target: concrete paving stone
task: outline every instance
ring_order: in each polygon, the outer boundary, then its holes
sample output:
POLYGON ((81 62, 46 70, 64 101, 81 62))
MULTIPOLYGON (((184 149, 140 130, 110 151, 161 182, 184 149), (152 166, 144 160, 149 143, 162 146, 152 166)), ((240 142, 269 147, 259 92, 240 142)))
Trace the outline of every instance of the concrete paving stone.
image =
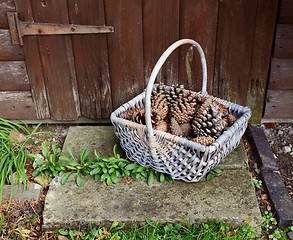
POLYGON ((128 184, 122 181, 110 186, 95 181, 90 175, 83 178, 83 184, 80 188, 76 184, 76 176, 71 176, 65 185, 60 184, 62 178, 57 178, 52 181, 46 198, 43 216, 43 230, 48 231, 58 228, 79 228, 79 226, 85 228, 90 221, 97 225, 102 224, 108 227, 114 220, 128 224, 136 222, 144 222, 147 217, 155 221, 163 221, 182 222, 181 216, 190 219, 191 223, 201 223, 204 219, 209 218, 213 219, 218 218, 231 222, 235 226, 239 226, 245 222, 252 226, 256 226, 261 223, 261 217, 250 175, 248 171, 242 169, 226 171, 209 181, 203 180, 197 183, 188 183, 181 181, 176 181, 171 184, 167 182, 162 183, 156 182, 149 187, 145 181, 133 180, 128 184))
MULTIPOLYGON (((19 191, 17 186, 14 186, 13 193, 13 199, 18 201, 21 202, 26 200, 35 201, 40 200, 41 195, 42 191, 42 186, 38 184, 34 183, 31 183, 28 188, 24 190, 24 186, 22 183, 20 186, 19 191)), ((10 197, 11 189, 11 185, 4 185, 3 192, 3 196, 2 194, 3 199, 9 199, 10 197)))
POLYGON ((245 149, 243 141, 240 141, 240 142, 237 148, 233 150, 230 154, 219 163, 218 168, 225 170, 234 169, 248 169, 248 159, 246 155, 245 149))
POLYGON ((62 155, 69 156, 66 149, 68 144, 72 147, 76 157, 80 154, 85 147, 92 153, 91 156, 92 160, 94 157, 94 150, 96 149, 101 156, 106 157, 113 157, 113 147, 116 143, 118 147, 117 151, 121 156, 125 157, 125 153, 120 147, 119 139, 116 136, 114 132, 114 127, 110 126, 70 126, 66 139, 64 143, 62 151, 62 155))
MULTIPOLYGON (((47 231, 59 228, 73 228, 86 227, 88 223, 92 222, 97 225, 102 224, 106 226, 115 220, 128 223, 139 222, 144 222, 147 217, 157 221, 163 221, 182 222, 181 216, 190 219, 191 223, 200 222, 207 218, 219 218, 228 221, 237 226, 244 222, 249 223, 252 227, 261 223, 261 216, 256 198, 251 176, 247 169, 247 159, 244 149, 243 143, 241 143, 239 149, 233 152, 218 166, 226 170, 220 175, 214 177, 210 182, 203 180, 197 183, 188 183, 181 181, 176 181, 171 184, 167 182, 162 184, 157 182, 150 186, 144 181, 133 181, 128 184, 122 181, 110 186, 97 182, 90 176, 83 177, 83 187, 78 187, 75 182, 75 176, 71 176, 65 185, 61 185, 59 177, 52 181, 46 198, 43 216, 43 230, 47 231)), ((97 148, 101 155, 107 157, 113 156, 112 147, 119 142, 111 126, 102 126, 82 127, 70 127, 65 145, 70 144, 76 153, 80 153, 85 146, 92 152, 97 148)))

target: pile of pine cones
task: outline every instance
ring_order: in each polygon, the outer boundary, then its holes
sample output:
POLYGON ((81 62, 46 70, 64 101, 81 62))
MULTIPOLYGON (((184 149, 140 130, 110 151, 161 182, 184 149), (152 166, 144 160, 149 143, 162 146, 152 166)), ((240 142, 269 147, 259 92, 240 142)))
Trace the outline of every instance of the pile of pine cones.
MULTIPOLYGON (((214 142, 221 134, 225 130, 233 124, 238 119, 233 115, 229 114, 225 106, 215 100, 211 97, 204 97, 185 90, 183 85, 172 87, 168 87, 164 85, 159 85, 153 89, 151 103, 151 112, 152 124, 154 129, 170 133, 185 138, 203 145, 207 146, 214 142)), ((119 117, 141 124, 145 124, 145 108, 135 108, 121 113, 119 117)))

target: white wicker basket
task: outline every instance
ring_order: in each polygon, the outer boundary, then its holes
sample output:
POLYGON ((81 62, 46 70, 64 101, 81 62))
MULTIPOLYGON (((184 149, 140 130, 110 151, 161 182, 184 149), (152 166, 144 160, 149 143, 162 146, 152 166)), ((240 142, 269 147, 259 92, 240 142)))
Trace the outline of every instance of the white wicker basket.
POLYGON ((184 44, 190 44, 197 48, 201 58, 203 73, 203 83, 201 93, 193 93, 208 96, 206 92, 207 78, 207 73, 206 62, 203 50, 196 41, 189 39, 184 39, 176 42, 169 47, 162 55, 154 67, 145 91, 120 107, 111 114, 111 120, 115 128, 115 133, 120 140, 120 144, 129 159, 143 166, 152 168, 160 172, 170 174, 173 179, 178 179, 189 182, 197 182, 207 173, 216 166, 225 157, 233 150, 237 147, 247 127, 248 121, 251 115, 251 111, 248 107, 244 107, 218 98, 212 97, 223 104, 227 107, 229 113, 238 117, 237 121, 209 146, 204 146, 180 137, 164 132, 152 129, 151 118, 151 94, 157 74, 168 57, 176 48, 184 44), (138 107, 145 107, 145 115, 146 125, 139 124, 119 117, 119 113, 138 107))

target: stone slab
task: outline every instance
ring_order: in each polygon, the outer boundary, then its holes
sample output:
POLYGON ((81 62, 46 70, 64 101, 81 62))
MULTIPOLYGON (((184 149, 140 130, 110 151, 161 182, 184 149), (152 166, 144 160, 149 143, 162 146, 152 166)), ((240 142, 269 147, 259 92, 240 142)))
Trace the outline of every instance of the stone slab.
POLYGON ((117 151, 122 157, 126 155, 120 147, 119 139, 115 135, 113 126, 70 126, 66 139, 64 143, 62 151, 62 155, 66 155, 69 156, 66 149, 68 144, 72 147, 76 157, 80 154, 85 147, 92 153, 91 158, 95 157, 93 155, 95 148, 101 156, 106 157, 113 157, 113 146, 117 144, 117 151))
MULTIPOLYGON (((113 151, 112 149, 115 144, 117 144, 117 151, 121 156, 125 157, 125 152, 121 149, 119 140, 115 135, 113 126, 73 126, 69 128, 69 130, 62 151, 62 155, 70 156, 67 152, 66 148, 68 144, 72 146, 75 156, 78 156, 82 151, 85 148, 92 153, 90 158, 93 158, 94 154, 93 155, 95 148, 101 156, 106 157, 113 157, 113 151)), ((222 169, 232 169, 247 168, 247 159, 243 142, 241 141, 238 147, 233 151, 220 163, 218 167, 222 169)))
POLYGON ((240 141, 240 142, 237 148, 233 150, 230 154, 219 163, 218 168, 223 169, 221 170, 238 169, 248 169, 248 159, 246 155, 245 149, 243 141, 240 141))
MULTIPOLYGON (((147 217, 157 221, 163 221, 182 222, 181 216, 190 219, 191 223, 200 222, 207 218, 219 218, 233 223, 236 227, 245 222, 253 226, 260 224, 261 216, 256 198, 251 176, 247 169, 247 159, 244 149, 243 142, 239 148, 228 156, 218 167, 225 169, 223 173, 213 178, 210 182, 203 180, 197 183, 188 183, 181 181, 176 181, 171 184, 167 182, 163 184, 156 182, 150 187, 143 181, 133 181, 128 184, 122 181, 110 186, 94 181, 91 176, 83 176, 83 187, 78 187, 75 182, 75 176, 71 176, 65 185, 60 185, 61 178, 57 178, 52 181, 46 198, 43 216, 43 230, 48 231, 60 228, 73 228, 86 227, 88 223, 92 222, 97 225, 102 224, 106 226, 115 220, 128 223, 139 222, 144 222, 147 217)), ((119 141, 114 134, 113 127, 109 126, 96 126, 92 127, 71 127, 64 145, 70 144, 76 153, 80 153, 85 146, 92 152, 96 147, 102 156, 108 157, 113 155, 112 148, 115 143, 119 145, 119 141)))
POLYGON ((217 217, 231 222, 236 226, 240 225, 244 222, 249 223, 252 227, 261 223, 261 217, 250 175, 248 171, 241 169, 235 170, 225 171, 211 181, 203 180, 197 183, 188 183, 181 181, 176 181, 171 184, 167 182, 163 183, 156 182, 149 187, 145 181, 134 180, 128 184, 122 181, 110 186, 107 186, 100 182, 95 182, 93 178, 89 176, 84 177, 84 181, 82 186, 78 187, 75 182, 75 176, 72 176, 65 185, 60 185, 61 178, 57 178, 52 181, 45 202, 45 208, 43 214, 43 230, 50 231, 59 228, 73 228, 86 227, 89 222, 93 222, 96 225, 102 224, 107 227, 115 220, 129 224, 136 222, 144 222, 147 217, 156 221, 163 221, 182 222, 181 216, 190 219, 190 223, 199 223, 208 218, 213 219, 217 217))
MULTIPOLYGON (((34 183, 31 183, 28 188, 23 191, 24 187, 24 186, 22 183, 21 185, 18 192, 18 188, 15 186, 14 185, 13 194, 13 199, 19 202, 22 202, 26 200, 32 201, 36 201, 40 200, 41 195, 42 191, 42 186, 38 184, 34 183)), ((9 199, 10 197, 11 190, 11 186, 9 185, 4 185, 2 197, 4 198, 2 199, 9 199)))

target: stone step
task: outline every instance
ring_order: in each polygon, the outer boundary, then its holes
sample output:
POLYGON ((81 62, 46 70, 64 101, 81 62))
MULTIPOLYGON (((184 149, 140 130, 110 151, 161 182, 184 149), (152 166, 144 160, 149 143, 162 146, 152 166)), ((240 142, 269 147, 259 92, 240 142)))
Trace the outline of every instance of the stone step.
MULTIPOLYGON (((13 189, 13 195, 12 199, 17 201, 20 202, 27 201, 25 200, 32 201, 36 201, 40 200, 41 194, 43 189, 41 185, 34 183, 30 183, 28 187, 27 185, 26 189, 22 183, 19 187, 18 189, 18 185, 15 185, 13 189)), ((11 189, 11 185, 4 185, 3 190, 2 197, 3 199, 1 203, 2 205, 3 201, 4 200, 8 200, 10 199, 11 189)))
MULTIPOLYGON (((224 169, 223 173, 215 177, 210 181, 202 180, 197 183, 188 183, 181 181, 175 181, 171 184, 167 182, 161 183, 156 182, 149 187, 145 181, 133 180, 128 184, 122 181, 110 186, 97 182, 90 176, 83 177, 83 184, 80 188, 76 185, 75 176, 71 176, 65 185, 60 185, 61 178, 54 179, 47 194, 43 216, 43 230, 49 231, 59 228, 73 228, 86 227, 88 223, 92 222, 96 225, 102 224, 106 226, 115 221, 124 222, 130 224, 134 222, 144 222, 146 218, 158 221, 184 222, 181 217, 189 219, 191 223, 199 223, 208 218, 217 218, 226 220, 237 226, 245 222, 255 226, 261 223, 261 217, 250 173, 247 169, 247 159, 243 144, 235 150, 218 167, 224 169)), ((71 127, 64 145, 70 144, 78 155, 85 146, 91 151, 96 148, 102 156, 108 157, 113 156, 112 147, 119 142, 114 134, 113 127, 107 126, 94 126, 71 127)))

